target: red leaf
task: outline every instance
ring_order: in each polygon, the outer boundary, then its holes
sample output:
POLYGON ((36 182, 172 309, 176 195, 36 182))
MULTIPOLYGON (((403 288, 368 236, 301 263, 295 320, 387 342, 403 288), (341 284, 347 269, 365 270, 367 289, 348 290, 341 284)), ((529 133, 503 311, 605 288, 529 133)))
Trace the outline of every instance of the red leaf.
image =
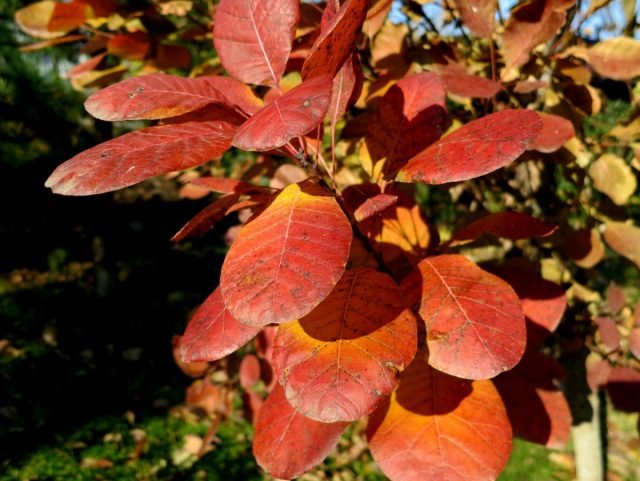
POLYGON ((613 367, 609 374, 606 387, 614 407, 619 410, 625 412, 636 412, 640 411, 640 371, 630 367, 613 367))
POLYGON ((564 290, 560 285, 542 278, 534 265, 523 259, 516 258, 505 263, 494 273, 509 283, 516 292, 522 303, 522 307, 527 323, 527 348, 535 348, 547 338, 558 326, 563 316, 567 306, 567 300, 564 290))
POLYGON ((346 271, 329 296, 309 314, 299 321, 286 324, 279 327, 275 343, 273 363, 290 404, 304 416, 322 422, 354 421, 371 413, 397 384, 397 376, 412 360, 416 352, 417 334, 415 318, 404 302, 400 291, 391 277, 369 268, 346 271), (372 302, 371 293, 375 293, 375 302, 372 302))
POLYGON ((500 396, 490 381, 480 381, 470 382, 452 377, 430 368, 419 355, 401 376, 400 384, 389 401, 370 416, 368 428, 369 447, 376 462, 393 481, 408 481, 443 480, 450 481, 495 480, 503 469, 511 452, 512 436, 510 425, 500 396))
POLYGON ((275 478, 290 479, 300 476, 321 462, 336 445, 341 435, 348 423, 321 423, 307 418, 298 413, 290 406, 285 397, 283 388, 277 384, 259 411, 256 419, 253 451, 259 465, 275 478))
POLYGON ((615 322, 611 318, 597 317, 592 320, 598 327, 598 332, 597 330, 598 337, 602 345, 605 349, 605 353, 608 354, 615 351, 620 347, 621 335, 615 322))
POLYGON ((153 127, 126 134, 96 146, 81 153, 59 166, 46 181, 45 186, 51 188, 56 193, 66 195, 89 195, 107 192, 129 186, 153 176, 194 167, 223 154, 230 146, 236 127, 224 122, 190 122, 182 124, 153 127))
POLYGON ((562 392, 557 385, 557 381, 563 377, 562 367, 551 358, 541 353, 532 352, 527 354, 520 363, 511 371, 497 377, 494 382, 505 404, 510 421, 515 435, 532 442, 556 449, 562 448, 569 439, 572 420, 571 413, 567 402, 562 392))
POLYGON ((192 180, 191 184, 204 188, 216 193, 229 194, 235 193, 239 194, 253 189, 260 190, 264 188, 236 179, 233 179, 225 177, 199 177, 192 180))
POLYGON ((267 151, 282 146, 292 139, 307 133, 319 125, 327 111, 331 97, 332 79, 328 76, 322 76, 310 80, 290 90, 263 108, 241 126, 233 140, 233 145, 244 150, 267 151))
POLYGON ((224 306, 220 290, 218 287, 198 309, 191 319, 180 342, 179 354, 185 362, 202 361, 214 361, 224 357, 240 348, 258 334, 261 328, 246 325, 235 319, 224 306))
POLYGON ((86 61, 72 67, 66 74, 67 78, 72 79, 79 77, 84 74, 93 70, 99 65, 107 54, 106 52, 97 55, 86 61))
POLYGON ((148 119, 152 120, 173 117, 193 111, 212 103, 227 103, 224 94, 210 84, 208 77, 188 78, 158 73, 125 80, 101 90, 90 96, 85 103, 85 109, 93 116, 102 120, 111 121, 143 119, 148 119))
POLYGON ((295 29, 300 17, 300 2, 296 0, 221 0, 216 10, 213 36, 216 51, 224 68, 235 78, 243 82, 273 86, 278 85, 285 69, 295 35, 295 29))
POLYGON ((444 129, 445 121, 444 107, 446 94, 444 85, 439 77, 432 73, 421 73, 403 79, 390 88, 381 101, 369 124, 365 140, 373 162, 384 161, 384 173, 392 176, 402 163, 416 154, 439 138, 444 129))
POLYGON ((180 242, 186 239, 206 232, 212 229, 215 224, 225 217, 228 211, 239 199, 239 194, 231 194, 220 197, 200 211, 197 215, 186 223, 171 239, 172 242, 180 242))
POLYGON ((475 35, 486 38, 491 38, 496 10, 498 4, 497 0, 455 0, 455 5, 459 12, 463 22, 475 35))
POLYGON ((350 223, 333 197, 311 180, 285 187, 266 209, 245 225, 226 256, 221 272, 221 287, 225 303, 235 317, 245 323, 256 325, 288 322, 302 317, 312 311, 332 290, 344 272, 350 249, 352 234, 350 223))
POLYGON ((357 54, 353 53, 350 61, 346 61, 335 76, 333 82, 330 105, 327 113, 331 121, 331 125, 335 126, 339 118, 342 117, 350 105, 356 101, 362 87, 362 69, 357 54))
POLYGON ((360 33, 367 11, 368 0, 347 0, 315 42, 302 68, 302 76, 304 80, 323 75, 328 74, 333 78, 350 54, 360 33))
POLYGON ((537 137, 542 128, 542 121, 536 112, 524 109, 501 111, 470 122, 432 145, 414 157, 401 169, 396 178, 399 182, 422 182, 432 184, 439 184, 471 179, 487 174, 507 165, 521 155, 537 137))
POLYGON ((569 140, 575 135, 575 131, 572 122, 560 116, 543 113, 539 113, 543 123, 542 129, 540 133, 533 143, 529 146, 529 150, 536 150, 540 152, 547 153, 553 152, 559 149, 569 140))
POLYGON ((67 32, 83 25, 86 19, 86 10, 87 6, 84 2, 74 1, 70 3, 66 3, 56 2, 53 12, 48 24, 48 29, 53 32, 59 31, 63 31, 67 32))
MULTIPOLYGON (((240 384, 244 390, 249 391, 261 380, 261 367, 259 359, 254 355, 250 354, 243 357, 239 368, 239 376, 240 384)), ((239 323, 240 325, 244 324, 239 323)))
POLYGON ((129 33, 116 35, 110 38, 107 44, 107 52, 119 57, 130 60, 144 60, 145 57, 150 46, 150 38, 148 34, 140 31, 129 33))
POLYGON ((528 60, 532 49, 536 46, 551 39, 565 22, 566 10, 573 2, 559 2, 555 0, 532 0, 532 1, 518 6, 512 12, 506 24, 503 39, 503 53, 506 65, 504 72, 524 65, 528 60))
POLYGON ((466 227, 461 229, 454 234, 451 240, 452 244, 468 241, 473 241, 485 234, 489 233, 496 236, 515 240, 536 237, 542 237, 550 235, 557 230, 557 226, 537 220, 527 214, 515 212, 498 212, 480 218, 466 227))
POLYGON ((448 92, 461 97, 478 98, 490 98, 497 94, 502 88, 500 83, 484 77, 469 74, 463 66, 455 63, 450 63, 446 65, 438 66, 438 70, 445 84, 448 92))
POLYGON ((379 194, 368 198, 354 211, 354 216, 356 221, 360 222, 383 212, 388 208, 396 204, 398 200, 398 196, 389 194, 379 194))
POLYGON ((427 328, 427 343, 429 350, 429 364, 439 370, 458 377, 470 379, 488 379, 515 366, 520 361, 525 348, 526 338, 524 317, 520 301, 511 287, 501 279, 484 271, 465 257, 458 255, 442 255, 423 259, 412 273, 403 281, 402 286, 411 300, 420 296, 419 314, 425 321, 427 328))

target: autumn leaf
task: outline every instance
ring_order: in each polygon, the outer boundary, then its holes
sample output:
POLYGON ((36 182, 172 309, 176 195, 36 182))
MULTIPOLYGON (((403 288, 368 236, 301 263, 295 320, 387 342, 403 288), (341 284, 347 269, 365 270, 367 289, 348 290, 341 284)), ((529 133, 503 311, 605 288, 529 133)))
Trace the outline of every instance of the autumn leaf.
POLYGON ((528 60, 532 49, 538 45, 551 39, 565 22, 566 16, 566 10, 572 2, 564 2, 556 0, 533 0, 527 3, 521 4, 514 9, 506 23, 503 38, 503 53, 506 65, 502 77, 512 69, 524 65, 528 60))
POLYGON ((540 221, 524 213, 512 212, 499 212, 484 216, 465 227, 455 232, 450 242, 453 245, 464 242, 476 240, 478 238, 489 233, 499 237, 507 238, 516 240, 534 237, 542 237, 550 235, 557 230, 557 226, 552 224, 540 221))
POLYGON ((501 111, 470 122, 430 146, 409 160, 399 171, 396 180, 402 182, 422 182, 430 184, 439 184, 472 179, 494 171, 509 164, 523 153, 536 139, 542 128, 542 121, 537 113, 530 110, 520 109, 501 111))
POLYGON ((491 38, 492 34, 494 20, 498 3, 496 0, 455 0, 455 5, 459 12, 463 22, 475 35, 486 38, 491 38))
POLYGON ((625 412, 636 412, 640 411, 640 371, 631 367, 612 367, 607 378, 606 388, 612 403, 615 409, 625 412))
POLYGON ((630 37, 617 37, 604 40, 597 43, 588 49, 587 54, 587 60, 597 73, 605 77, 618 80, 630 80, 640 75, 640 42, 630 37))
POLYGON ((202 77, 193 79, 159 73, 128 79, 94 93, 85 101, 85 108, 93 116, 102 120, 112 121, 144 119, 152 120, 173 117, 193 111, 212 103, 227 103, 225 95, 211 84, 208 77, 202 77))
POLYGON ((300 476, 321 462, 336 445, 341 435, 349 423, 321 423, 305 417, 293 409, 286 400, 283 389, 280 385, 276 384, 257 414, 253 444, 253 452, 259 465, 275 478, 290 479, 300 476))
POLYGON ((553 449, 561 449, 569 440, 572 422, 572 418, 568 403, 558 385, 559 381, 563 379, 564 375, 562 368, 554 359, 544 354, 530 351, 514 369, 497 377, 494 382, 505 404, 514 435, 531 442, 543 445, 553 449))
POLYGON ((582 268, 587 269, 593 268, 596 265, 604 258, 605 248, 600 232, 595 228, 591 229, 580 229, 569 233, 566 238, 565 245, 565 250, 568 256, 572 258, 576 265, 582 268))
POLYGON ((333 78, 350 54, 360 33, 367 11, 367 0, 347 0, 340 8, 335 16, 322 32, 312 47, 302 67, 302 80, 307 80, 317 76, 328 74, 333 78))
POLYGON ((148 52, 151 45, 151 41, 150 37, 146 32, 139 31, 128 33, 115 35, 109 38, 107 45, 107 51, 111 54, 129 60, 144 60, 148 52))
POLYGON ((397 375, 412 361, 417 345, 416 319, 404 302, 400 291, 391 277, 369 268, 360 268, 346 272, 329 296, 309 314, 300 320, 279 327, 275 343, 273 363, 290 404, 304 416, 323 422, 354 421, 372 412, 397 384, 397 375), (369 294, 376 292, 376 298, 374 303, 369 294))
POLYGON ((53 12, 49 20, 48 27, 49 31, 63 31, 67 32, 75 29, 83 25, 87 17, 87 5, 83 2, 77 1, 73 1, 69 3, 56 2, 53 12))
POLYGON ((213 226, 227 215, 228 210, 238 201, 239 196, 236 192, 231 194, 220 197, 200 211, 197 215, 187 222, 171 239, 172 242, 181 242, 186 239, 206 232, 213 228, 213 226))
POLYGON ((475 98, 490 98, 496 95, 503 88, 500 83, 481 76, 469 74, 464 66, 454 63, 447 63, 449 64, 437 66, 437 69, 446 85, 447 91, 451 94, 462 97, 475 98))
POLYGON ((58 2, 51 0, 36 2, 29 5, 16 11, 15 20, 18 26, 25 32, 35 37, 45 39, 50 39, 63 36, 68 32, 64 30, 59 31, 49 30, 49 23, 58 2))
POLYGON ((331 77, 324 75, 305 82, 287 92, 260 110, 241 126, 233 140, 233 145, 243 150, 266 151, 282 146, 292 139, 307 133, 319 125, 328 109, 333 85, 331 77))
POLYGON ((439 138, 445 128, 445 88, 440 78, 434 73, 421 73, 404 78, 391 87, 381 100, 370 122, 365 139, 367 149, 375 166, 379 162, 383 162, 383 172, 389 176, 393 176, 402 163, 418 153, 439 138))
POLYGON ((353 53, 351 59, 347 60, 340 69, 334 78, 333 83, 330 102, 327 114, 331 122, 332 128, 335 129, 338 119, 344 115, 350 105, 356 101, 362 87, 362 69, 357 54, 353 53))
POLYGON ((443 372, 466 379, 488 379, 515 366, 520 360, 525 349, 526 337, 524 316, 520 300, 512 288, 501 279, 483 270, 462 255, 442 255, 423 259, 401 285, 409 299, 420 299, 418 311, 426 323, 430 365, 443 372))
POLYGON ((226 122, 212 121, 210 122, 189 122, 181 124, 152 127, 126 134, 98 145, 81 153, 59 166, 46 181, 45 186, 50 188, 56 193, 66 195, 92 195, 120 189, 154 176, 197 166, 222 155, 230 146, 237 127, 226 122))
POLYGON ((608 222, 605 224, 604 237, 605 241, 614 251, 630 260, 640 267, 640 228, 633 225, 626 224, 621 222, 608 222))
POLYGON ((247 223, 231 247, 223 264, 220 283, 226 306, 237 319, 248 324, 259 325, 288 322, 305 316, 324 300, 343 274, 349 254, 352 236, 350 224, 334 198, 312 181, 297 183, 284 188, 266 209, 247 223))
POLYGON ((594 161, 589 169, 589 175, 593 180, 593 185, 595 189, 605 194, 617 205, 625 205, 637 189, 637 181, 634 173, 626 162, 615 154, 605 153, 600 156, 596 161, 594 161))
POLYGON ((283 75, 295 35, 295 29, 300 17, 300 2, 296 0, 221 0, 216 9, 213 34, 215 49, 224 68, 236 79, 246 83, 274 86, 278 84, 283 75))
POLYGON ((360 222, 376 215, 381 214, 388 208, 396 204, 399 196, 391 194, 383 194, 381 193, 366 199, 354 212, 354 217, 356 221, 360 222))
POLYGON ((489 381, 468 381, 455 378, 430 368, 419 353, 414 361, 401 375, 400 383, 390 400, 371 415, 367 431, 371 453, 383 472, 395 481, 445 480, 449 481, 490 480, 496 479, 504 467, 510 455, 512 443, 512 432, 503 403, 494 385, 489 381))
POLYGON ((533 143, 529 146, 529 150, 536 150, 540 152, 547 153, 554 152, 560 148, 575 135, 575 130, 571 121, 563 117, 556 115, 543 113, 539 113, 543 123, 542 129, 540 133, 533 143))
POLYGON ((179 355, 185 362, 202 361, 215 361, 224 357, 238 349, 255 337, 262 327, 247 326, 234 318, 225 307, 220 290, 218 287, 198 309, 192 317, 182 338, 179 345, 179 355))

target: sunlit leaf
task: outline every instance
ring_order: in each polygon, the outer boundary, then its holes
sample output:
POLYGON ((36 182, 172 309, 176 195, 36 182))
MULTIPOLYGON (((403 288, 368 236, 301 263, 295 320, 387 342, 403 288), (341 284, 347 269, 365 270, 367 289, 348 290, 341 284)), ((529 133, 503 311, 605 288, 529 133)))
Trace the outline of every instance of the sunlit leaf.
POLYGON ((112 121, 140 119, 161 119, 176 116, 193 111, 212 103, 226 103, 226 96, 209 82, 209 77, 188 78, 158 73, 128 79, 94 93, 85 101, 85 108, 91 115, 102 120, 112 121))
POLYGON ((225 307, 219 287, 204 301, 190 320, 179 346, 179 353, 182 359, 187 362, 200 361, 214 361, 220 359, 237 350, 257 335, 261 328, 247 325, 240 322, 234 318, 225 307))
POLYGON ((463 22, 475 35, 486 38, 491 38, 494 20, 498 3, 497 0, 455 0, 455 5, 459 12, 463 22))
POLYGON ((571 121, 561 116, 543 113, 539 113, 543 123, 542 129, 540 133, 533 143, 529 147, 530 150, 536 150, 540 152, 547 153, 556 151, 575 135, 575 130, 571 121))
POLYGON ((525 321, 520 300, 512 288, 503 280, 483 270, 465 257, 458 255, 442 255, 423 259, 412 273, 401 284, 410 299, 420 298, 418 313, 426 322, 429 353, 429 364, 441 371, 458 377, 470 379, 488 379, 515 366, 520 360, 524 352, 526 340, 525 321))
POLYGON ((74 1, 69 3, 58 2, 56 4, 48 24, 48 29, 51 31, 70 31, 82 26, 86 19, 87 6, 84 2, 74 1))
POLYGON ((257 414, 253 444, 253 451, 259 465, 275 478, 290 479, 300 476, 322 461, 336 445, 341 435, 348 423, 321 423, 305 417, 300 414, 291 407, 285 397, 283 388, 277 384, 257 414))
POLYGON ((396 204, 399 196, 390 194, 378 194, 369 198, 354 211, 354 217, 356 221, 360 222, 383 212, 388 208, 396 204))
POLYGON ((450 481, 495 480, 503 469, 511 452, 512 432, 504 405, 494 385, 489 381, 465 381, 434 370, 422 360, 419 354, 401 376, 400 384, 388 402, 371 415, 367 431, 370 449, 375 461, 388 476, 395 481, 445 480, 450 481))
POLYGON ((566 21, 566 9, 569 5, 564 5, 571 2, 558 2, 554 0, 533 0, 518 6, 514 9, 506 23, 503 38, 503 53, 506 65, 503 75, 511 69, 519 67, 528 61, 531 50, 538 45, 551 39, 566 21))
POLYGON ((52 31, 48 29, 49 23, 58 2, 51 0, 36 2, 29 5, 16 11, 15 20, 18 26, 25 32, 35 37, 45 39, 51 39, 65 35, 66 31, 52 31))
POLYGON ((620 222, 607 222, 605 225, 604 237, 606 242, 614 251, 630 260, 640 267, 640 228, 620 222))
POLYGON ((509 164, 524 152, 538 136, 542 128, 542 121, 536 112, 524 109, 501 111, 470 122, 430 146, 409 160, 399 172, 395 180, 402 182, 422 182, 430 184, 439 184, 472 179, 494 171, 509 164))
POLYGON ((181 124, 153 127, 126 134, 98 145, 81 153, 59 166, 48 179, 45 186, 50 188, 56 193, 66 195, 89 195, 112 191, 128 186, 157 175, 194 167, 223 154, 230 146, 236 127, 226 122, 190 122, 181 124))
POLYGON ((496 95, 502 88, 500 83, 481 76, 469 74, 463 66, 455 63, 449 63, 448 65, 438 66, 438 71, 446 85, 447 91, 452 94, 462 97, 477 98, 490 98, 496 95))
POLYGON ((221 287, 225 303, 234 316, 242 322, 255 325, 286 322, 301 318, 313 310, 332 290, 344 272, 350 249, 352 234, 349 222, 334 198, 315 183, 307 181, 286 187, 264 211, 250 221, 242 230, 225 258, 221 275, 221 287))
POLYGON ((371 39, 372 39, 382 26, 392 6, 392 0, 371 0, 369 9, 366 14, 366 17, 362 28, 362 32, 371 39))
POLYGON ((340 8, 337 14, 331 21, 315 42, 302 68, 302 76, 304 80, 327 74, 332 77, 337 73, 350 54, 360 33, 367 11, 367 0, 347 0, 340 8))
POLYGON ((397 384, 397 375, 413 360, 417 345, 416 319, 404 302, 400 291, 391 277, 369 268, 361 268, 346 272, 329 296, 309 314, 300 320, 280 326, 276 337, 273 362, 288 400, 295 409, 307 417, 323 422, 354 421, 372 412, 397 384), (376 299, 373 303, 370 294, 375 293, 376 299))
POLYGON ((640 75, 640 41, 627 36, 607 39, 599 42, 588 49, 588 61, 597 73, 605 77, 618 80, 629 80, 640 75))
POLYGON ((278 84, 284 72, 295 35, 295 29, 300 17, 300 2, 296 0, 221 0, 216 9, 213 34, 215 47, 223 66, 235 78, 246 83, 274 86, 278 84))
POLYGON ((593 180, 593 185, 595 189, 605 194, 617 205, 625 205, 637 189, 637 182, 636 177, 630 166, 620 157, 611 153, 604 153, 596 160, 591 165, 589 169, 589 175, 593 180))
POLYGON ((331 77, 325 75, 310 80, 290 90, 263 108, 242 125, 233 140, 233 145, 244 150, 267 151, 282 146, 292 139, 307 133, 316 127, 322 120, 327 111, 331 97, 332 81, 331 77))
POLYGON ((355 102, 359 94, 362 87, 362 68, 355 52, 350 59, 345 62, 336 75, 333 80, 331 99, 327 114, 333 127, 337 122, 347 110, 349 106, 355 102))

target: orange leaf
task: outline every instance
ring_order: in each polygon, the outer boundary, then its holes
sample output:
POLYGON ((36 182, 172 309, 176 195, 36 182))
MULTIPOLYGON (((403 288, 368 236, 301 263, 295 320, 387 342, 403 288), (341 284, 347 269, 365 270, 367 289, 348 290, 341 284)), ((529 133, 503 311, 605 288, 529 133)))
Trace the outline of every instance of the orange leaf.
POLYGON ((507 462, 512 446, 512 434, 505 408, 497 391, 490 381, 467 381, 455 378, 434 370, 425 363, 419 354, 401 376, 400 383, 390 400, 370 416, 368 428, 369 447, 376 462, 387 475, 395 481, 445 480, 450 481, 493 480, 497 478, 507 462))
POLYGON ((183 336, 180 341, 179 352, 181 359, 187 362, 200 361, 214 361, 220 359, 237 350, 257 335, 261 328, 248 326, 236 320, 225 308, 219 288, 213 292, 197 310, 191 319, 183 336))
POLYGON ((606 242, 614 251, 630 260, 640 267, 640 228, 620 222, 607 222, 605 225, 604 237, 606 242))
POLYGON ((298 413, 290 406, 285 397, 283 388, 277 383, 274 388, 258 412, 255 425, 255 432, 253 444, 253 451, 259 465, 276 478, 290 479, 300 476, 322 461, 336 445, 341 435, 348 423, 321 423, 307 418, 298 413))
POLYGON ((246 224, 233 244, 223 264, 221 276, 221 287, 225 303, 233 315, 242 322, 255 325, 286 322, 298 319, 309 313, 329 294, 343 274, 349 254, 352 237, 350 223, 333 197, 311 180, 285 187, 266 209, 246 224))
POLYGON ((51 31, 70 31, 80 26, 85 22, 87 5, 82 2, 74 1, 70 3, 64 3, 60 2, 56 3, 53 13, 48 24, 48 29, 51 31))
POLYGON ((400 291, 391 277, 367 267, 347 271, 329 296, 309 314, 299 321, 280 326, 276 337, 273 362, 288 400, 297 411, 312 419, 323 422, 354 421, 372 412, 397 384, 397 375, 413 360, 417 345, 416 319, 404 302, 400 291), (376 295, 373 303, 371 295, 376 295))
POLYGON ((369 198, 354 211, 354 216, 356 221, 360 222, 376 215, 383 213, 388 208, 396 204, 398 200, 398 196, 389 194, 378 194, 369 198))
POLYGON ((483 270, 462 255, 442 255, 425 258, 402 284, 411 299, 420 297, 419 313, 425 321, 427 329, 427 343, 429 350, 429 364, 439 370, 461 378, 474 379, 488 379, 515 366, 520 360, 524 352, 526 340, 524 317, 520 301, 512 288, 501 279, 483 270))

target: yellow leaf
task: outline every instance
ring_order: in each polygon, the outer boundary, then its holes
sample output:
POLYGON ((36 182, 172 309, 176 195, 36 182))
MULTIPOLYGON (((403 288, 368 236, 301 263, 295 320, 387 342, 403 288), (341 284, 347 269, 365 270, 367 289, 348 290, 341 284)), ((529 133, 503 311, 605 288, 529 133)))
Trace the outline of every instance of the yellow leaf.
POLYGON ((635 175, 631 169, 622 158, 612 154, 606 153, 599 157, 591 166, 589 170, 589 174, 593 180, 593 184, 595 189, 605 194, 617 205, 625 205, 638 186, 635 175))

